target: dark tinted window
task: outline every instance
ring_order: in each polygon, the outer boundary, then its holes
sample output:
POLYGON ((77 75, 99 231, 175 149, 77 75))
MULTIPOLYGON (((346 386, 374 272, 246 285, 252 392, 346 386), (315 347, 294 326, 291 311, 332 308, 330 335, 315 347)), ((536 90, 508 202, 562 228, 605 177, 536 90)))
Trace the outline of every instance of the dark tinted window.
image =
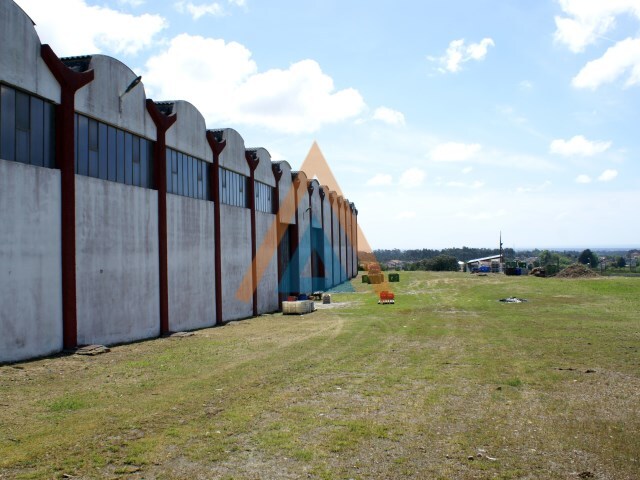
POLYGON ((37 97, 5 85, 0 85, 0 158, 7 160, 16 161, 37 166, 55 167, 54 128, 54 106, 49 102, 37 97))
POLYGON ((247 184, 248 178, 241 174, 228 170, 224 168, 220 168, 219 182, 221 202, 230 205, 244 207, 248 207, 249 204, 246 197, 247 189, 247 184))
POLYGON ((167 147, 167 192, 199 199, 211 200, 207 186, 207 177, 209 173, 210 164, 207 162, 167 147))
POLYGON ((76 113, 76 173, 111 181, 148 188, 154 188, 155 182, 153 178, 153 143, 146 139, 76 113))

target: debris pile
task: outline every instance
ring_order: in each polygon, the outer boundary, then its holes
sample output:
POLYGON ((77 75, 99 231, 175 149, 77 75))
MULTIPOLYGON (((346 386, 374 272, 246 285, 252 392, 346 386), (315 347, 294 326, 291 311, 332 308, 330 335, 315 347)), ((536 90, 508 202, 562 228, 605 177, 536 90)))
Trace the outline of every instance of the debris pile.
POLYGON ((509 298, 504 298, 499 300, 500 302, 509 303, 523 303, 528 301, 525 299, 514 297, 507 297, 509 298))
POLYGON ((598 277, 599 275, 595 272, 586 266, 582 264, 577 263, 567 267, 556 275, 556 277, 563 278, 589 278, 598 277))
POLYGON ((536 267, 531 270, 530 274, 537 277, 545 277, 546 275, 545 269, 541 267, 536 267))

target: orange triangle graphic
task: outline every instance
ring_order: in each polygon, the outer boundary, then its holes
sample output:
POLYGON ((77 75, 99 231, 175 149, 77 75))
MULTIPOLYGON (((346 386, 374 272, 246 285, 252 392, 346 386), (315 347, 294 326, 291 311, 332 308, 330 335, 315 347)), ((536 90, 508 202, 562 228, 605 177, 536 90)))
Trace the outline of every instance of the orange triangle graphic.
MULTIPOLYGON (((346 201, 341 189, 318 144, 314 141, 308 153, 299 170, 304 172, 308 179, 316 178, 321 185, 328 187, 331 191, 336 193, 338 198, 346 201)), ((274 234, 278 240, 274 243, 266 240, 257 248, 255 262, 257 271, 258 285, 269 264, 271 258, 277 254, 277 246, 283 238, 284 230, 278 228, 277 216, 264 239, 273 238, 274 234)), ((341 215, 339 211, 339 202, 333 202, 334 215, 338 218, 341 225, 346 234, 348 243, 352 246, 355 239, 356 251, 372 252, 371 247, 364 234, 359 223, 357 225, 357 236, 354 240, 352 231, 345 225, 345 215, 341 215)), ((236 295, 239 300, 250 301, 252 294, 252 267, 245 274, 236 295)), ((291 187, 282 205, 295 205, 295 189, 291 187)), ((372 285, 377 295, 382 291, 390 291, 388 282, 386 279, 383 283, 372 285)), ((306 189, 306 185, 299 184, 299 189, 306 189)), ((348 203, 342 201, 345 211, 348 203)), ((298 195, 300 203, 304 195, 298 195)))

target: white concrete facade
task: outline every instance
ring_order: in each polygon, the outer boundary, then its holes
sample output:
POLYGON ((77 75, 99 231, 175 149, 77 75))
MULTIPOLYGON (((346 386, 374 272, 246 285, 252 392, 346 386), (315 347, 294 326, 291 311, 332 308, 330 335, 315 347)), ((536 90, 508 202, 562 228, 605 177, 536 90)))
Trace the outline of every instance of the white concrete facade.
POLYGON ((50 354, 62 350, 62 315, 60 215, 60 171, 37 167, 0 159, 0 306, 0 362, 21 360, 50 354))
POLYGON ((89 68, 95 71, 95 79, 77 92, 75 98, 76 111, 106 123, 123 129, 135 134, 152 140, 156 140, 156 128, 145 107, 146 97, 142 82, 125 94, 125 90, 136 79, 136 75, 128 66, 116 59, 103 55, 91 55, 89 64, 89 68))
MULTIPOLYGON (((21 360, 49 354, 62 350, 62 330, 60 209, 61 203, 60 172, 8 161, 0 156, 0 306, 0 362, 21 360)), ((0 83, 25 91, 53 102, 60 102, 60 87, 40 56, 41 44, 32 22, 26 13, 11 1, 3 0, 0 4, 0 83)))
POLYGON ((336 192, 330 192, 331 216, 333 241, 332 254, 332 267, 333 285, 335 286, 341 283, 340 246, 340 232, 341 230, 339 218, 339 210, 338 199, 339 197, 336 192))
POLYGON ((345 228, 346 240, 345 244, 346 248, 345 269, 347 274, 347 278, 353 278, 353 258, 352 225, 352 218, 350 202, 345 199, 345 228))
POLYGON ((310 212, 309 193, 307 187, 307 177, 304 172, 300 171, 295 173, 294 188, 296 188, 297 202, 298 247, 294 258, 297 263, 299 279, 296 291, 302 294, 312 294, 311 248, 310 212))
MULTIPOLYGON (((250 290, 251 286, 250 280, 251 272, 251 217, 249 208, 231 205, 220 204, 221 230, 220 239, 221 243, 222 297, 222 308, 225 321, 235 320, 250 317, 253 313, 252 294, 250 290)), ((250 170, 245 155, 245 147, 243 139, 238 132, 232 129, 225 129, 222 134, 226 145, 219 158, 220 166, 237 173, 250 177, 250 170)))
MULTIPOLYGON (((179 195, 167 194, 167 241, 169 331, 191 330, 216 325, 215 297, 215 242, 214 203, 208 200, 189 198, 179 195)), ((206 129, 204 117, 191 103, 184 101, 171 102, 172 111, 178 119, 166 133, 166 143, 167 147, 212 164, 213 154, 203 133, 206 129)))
POLYGON ((1 0, 0 5, 0 81, 19 88, 55 102, 60 103, 60 87, 42 59, 40 53, 41 43, 35 30, 33 22, 23 10, 10 0, 1 0))
POLYGON ((333 275, 333 265, 332 232, 332 216, 330 200, 331 191, 327 185, 321 187, 324 193, 324 198, 322 201, 323 228, 324 246, 325 285, 325 288, 330 288, 334 286, 333 275))
POLYGON ((199 110, 189 102, 181 100, 169 102, 172 104, 172 112, 176 114, 177 120, 175 124, 170 127, 166 134, 166 142, 167 146, 209 163, 213 163, 213 154, 207 142, 204 133, 206 129, 205 119, 199 110))
POLYGON ((278 311, 278 292, 277 237, 275 215, 256 212, 256 237, 258 240, 258 246, 268 252, 272 252, 272 255, 266 255, 258 258, 258 271, 263 274, 258 276, 258 314, 269 313, 278 311))
MULTIPOLYGON (((275 213, 256 211, 256 240, 257 256, 256 260, 258 276, 257 310, 259 314, 273 312, 278 310, 278 281, 277 258, 277 219, 275 213)), ((258 159, 258 164, 254 173, 255 181, 268 185, 272 190, 274 196, 276 183, 272 167, 271 156, 265 148, 256 148, 255 152, 258 159)))
MULTIPOLYGON (((198 329, 279 309, 280 275, 288 274, 286 294, 313 292, 312 275, 320 272, 322 288, 331 288, 347 278, 338 275, 344 266, 326 263, 339 258, 338 237, 345 249, 343 225, 332 212, 328 188, 323 201, 317 179, 309 182, 304 172, 293 172, 288 162, 275 162, 282 173, 277 185, 270 153, 262 147, 246 151, 244 139, 233 129, 207 130, 203 116, 194 105, 182 100, 150 102, 136 73, 120 61, 103 54, 59 59, 41 44, 31 19, 11 0, 0 0, 0 82, 5 102, 5 93, 25 108, 40 109, 41 132, 28 134, 29 158, 9 152, 0 164, 0 363, 40 357, 87 344, 118 344, 150 338, 172 331, 198 329), (279 193, 271 209, 264 202, 252 210, 256 197, 216 203, 217 187, 211 184, 223 168, 240 175, 248 198, 252 179, 262 184, 262 192, 279 193), (187 188, 166 193, 162 179, 166 147, 192 158, 179 157, 187 188), (207 172, 207 185, 196 182, 194 199, 193 173, 207 172), (217 147, 207 131, 222 137, 217 147), (253 251, 259 274, 253 277, 253 251), (82 116, 73 131, 74 113, 82 116), (317 258, 324 257, 325 265, 318 270, 317 258), (78 80, 83 86, 73 93, 78 80)), ((0 110, 0 125, 11 133, 0 137, 3 150, 11 138, 18 145, 15 119, 0 110)))
POLYGON ((337 212, 338 218, 340 245, 340 253, 339 262, 340 266, 339 271, 340 279, 339 283, 343 283, 347 280, 346 261, 347 248, 346 247, 347 237, 346 233, 345 208, 345 200, 342 196, 338 196, 338 210, 337 212))
POLYGON ((248 287, 242 288, 244 277, 251 274, 251 242, 250 211, 245 208, 227 205, 221 205, 221 222, 223 226, 221 236, 222 262, 222 305, 225 321, 247 318, 253 315, 252 296, 249 282, 248 287))
POLYGON ((157 191, 76 175, 76 252, 78 344, 106 344, 123 343, 158 336, 159 332, 159 288, 157 191))
POLYGON ((167 199, 168 280, 169 327, 171 331, 191 330, 216 325, 215 298, 215 249, 214 206, 212 202, 168 194, 167 199))
POLYGON ((350 204, 351 210, 351 229, 352 233, 351 237, 352 259, 352 278, 358 275, 358 261, 357 240, 358 236, 357 225, 357 211, 354 204, 352 203, 350 204))

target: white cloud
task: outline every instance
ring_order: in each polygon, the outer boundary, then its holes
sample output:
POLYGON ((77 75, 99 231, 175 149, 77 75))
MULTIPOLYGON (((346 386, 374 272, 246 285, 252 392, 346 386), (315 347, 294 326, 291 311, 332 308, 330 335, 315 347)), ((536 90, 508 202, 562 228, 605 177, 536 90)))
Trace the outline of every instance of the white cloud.
POLYGON ((453 142, 446 142, 438 145, 430 151, 430 156, 432 160, 440 162, 449 162, 466 161, 474 157, 482 148, 480 144, 468 144, 453 142))
POLYGON ((598 141, 590 141, 581 135, 576 135, 569 140, 557 139, 552 141, 550 145, 550 153, 566 156, 580 155, 581 156, 591 156, 602 153, 610 148, 612 142, 598 141))
POLYGON ((325 124, 338 123, 359 115, 366 106, 360 92, 351 88, 336 91, 332 78, 323 73, 318 63, 312 60, 303 60, 293 64, 286 70, 276 69, 260 72, 248 49, 239 43, 185 34, 173 38, 165 50, 147 61, 144 72, 145 84, 151 94, 160 98, 180 98, 190 101, 202 112, 209 126, 234 123, 262 126, 272 130, 290 133, 313 132, 325 124))
POLYGON ((462 171, 463 174, 468 174, 472 172, 473 171, 473 167, 469 166, 467 167, 465 167, 462 171))
MULTIPOLYGON (((605 35, 616 27, 616 17, 625 14, 640 20, 640 2, 636 0, 560 0, 560 7, 567 16, 555 16, 556 25, 555 40, 560 43, 565 44, 574 53, 583 52, 587 46, 595 43, 601 38, 611 42, 605 35)), ((606 83, 611 83, 628 73, 625 86, 640 84, 640 38, 636 35, 614 43, 601 57, 587 63, 572 80, 572 85, 577 88, 586 88, 595 89, 606 83)))
POLYGON ((599 181, 607 182, 612 180, 616 178, 618 174, 618 170, 608 169, 601 174, 598 178, 599 181))
POLYGON ((527 80, 522 80, 524 81, 519 82, 519 89, 527 91, 533 89, 533 85, 534 86, 532 82, 527 80))
POLYGON ((560 7, 567 16, 566 17, 556 16, 555 21, 556 25, 555 40, 566 45, 573 53, 582 52, 586 46, 594 43, 609 31, 615 27, 615 20, 616 16, 627 13, 640 19, 640 2, 636 0, 559 0, 560 7))
POLYGON ((483 60, 486 56, 490 46, 495 46, 494 41, 490 38, 484 38, 478 43, 473 43, 465 46, 465 39, 459 39, 451 41, 444 55, 440 57, 428 57, 429 60, 437 62, 442 65, 438 70, 442 73, 450 72, 454 73, 461 70, 462 64, 472 60, 479 61, 483 60))
POLYGON ((445 186, 455 188, 475 189, 482 188, 485 184, 485 183, 481 181, 476 181, 468 183, 466 182, 456 181, 446 182, 445 186))
POLYGON ((205 15, 220 16, 225 15, 224 7, 219 2, 215 2, 202 4, 194 4, 193 2, 179 1, 175 3, 176 10, 181 13, 189 13, 195 21, 197 20, 205 15))
POLYGON ((40 0, 20 0, 16 2, 30 15, 36 24, 36 28, 42 42, 50 44, 58 56, 64 56, 99 53, 106 51, 115 54, 135 54, 144 49, 156 44, 155 36, 168 25, 162 16, 149 14, 134 15, 99 6, 90 6, 83 0, 60 0, 53 2, 44 2, 40 0))
POLYGON ((391 185, 393 181, 392 176, 388 174, 376 174, 375 176, 369 179, 366 183, 366 185, 373 186, 380 186, 391 185))
POLYGON ((417 215, 416 212, 412 211, 402 211, 397 214, 397 215, 399 219, 409 219, 416 218, 417 215))
POLYGON ((524 193, 539 192, 545 190, 549 187, 551 186, 551 181, 547 180, 546 181, 539 185, 527 187, 519 187, 515 190, 519 193, 524 193))
POLYGON ((118 0, 119 5, 129 5, 132 7, 138 7, 146 3, 146 0, 118 0))
POLYGON ((380 107, 375 110, 373 115, 373 119, 381 121, 390 125, 405 125, 405 119, 404 115, 400 112, 386 107, 380 107))
POLYGON ((584 174, 580 174, 575 180, 577 183, 586 184, 591 182, 591 178, 588 175, 584 174))
POLYGON ((399 186, 403 188, 415 188, 421 186, 426 176, 425 172, 418 168, 413 167, 403 172, 399 180, 399 186))
POLYGON ((625 87, 640 84, 640 38, 634 39, 628 38, 617 43, 606 51, 604 55, 597 59, 588 62, 572 80, 572 85, 577 88, 589 88, 594 90, 603 84, 607 83, 611 83, 623 76, 628 72, 628 77, 625 83, 625 87))

